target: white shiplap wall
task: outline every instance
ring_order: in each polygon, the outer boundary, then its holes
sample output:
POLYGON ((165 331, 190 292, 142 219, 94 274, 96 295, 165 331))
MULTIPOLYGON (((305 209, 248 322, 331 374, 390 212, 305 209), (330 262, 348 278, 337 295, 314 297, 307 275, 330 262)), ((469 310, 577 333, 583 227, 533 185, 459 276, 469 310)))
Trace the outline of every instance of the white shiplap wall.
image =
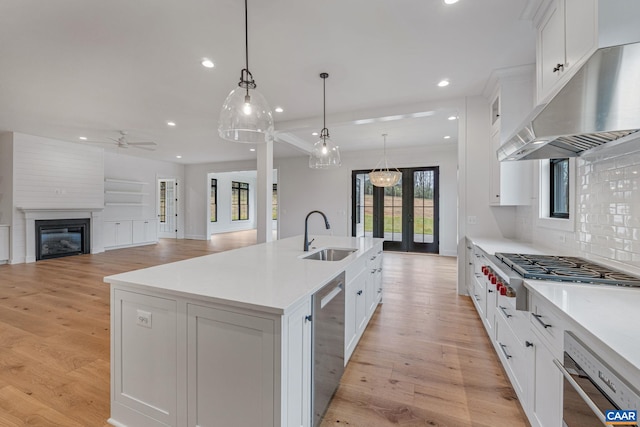
POLYGON ((13 179, 14 197, 12 253, 14 254, 14 262, 23 262, 25 251, 25 228, 24 213, 18 208, 49 208, 53 209, 104 208, 104 149, 29 135, 14 133, 13 142, 13 179))

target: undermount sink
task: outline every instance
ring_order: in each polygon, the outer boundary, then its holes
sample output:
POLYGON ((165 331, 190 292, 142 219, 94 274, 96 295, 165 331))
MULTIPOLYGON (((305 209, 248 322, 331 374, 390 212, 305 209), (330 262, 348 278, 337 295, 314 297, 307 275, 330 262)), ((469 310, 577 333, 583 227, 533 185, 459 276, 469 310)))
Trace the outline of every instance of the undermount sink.
POLYGON ((310 260, 333 261, 337 261, 341 260, 345 258, 351 254, 357 251, 357 249, 347 248, 349 249, 333 248, 325 248, 318 251, 312 253, 301 258, 310 260))

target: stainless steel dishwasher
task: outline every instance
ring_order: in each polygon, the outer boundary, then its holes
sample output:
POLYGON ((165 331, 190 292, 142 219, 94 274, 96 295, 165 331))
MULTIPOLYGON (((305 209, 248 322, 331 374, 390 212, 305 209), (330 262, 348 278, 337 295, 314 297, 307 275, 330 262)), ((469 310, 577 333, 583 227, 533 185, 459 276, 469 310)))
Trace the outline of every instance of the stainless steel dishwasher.
POLYGON ((344 370, 344 334, 345 312, 345 276, 344 271, 314 294, 312 298, 313 309, 312 316, 312 338, 313 342, 312 361, 312 403, 313 427, 319 425, 336 390, 344 370))

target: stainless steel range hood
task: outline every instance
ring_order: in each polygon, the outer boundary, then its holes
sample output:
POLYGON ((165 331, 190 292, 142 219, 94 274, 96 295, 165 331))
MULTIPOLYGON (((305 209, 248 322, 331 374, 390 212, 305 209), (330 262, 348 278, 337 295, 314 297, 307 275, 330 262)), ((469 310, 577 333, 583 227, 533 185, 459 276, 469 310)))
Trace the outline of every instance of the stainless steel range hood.
POLYGON ((521 128, 498 149, 497 154, 499 160, 521 160, 575 157, 588 152, 592 152, 640 137, 640 88, 640 42, 625 45, 603 48, 596 51, 592 56, 547 105, 539 105, 529 116, 521 128))

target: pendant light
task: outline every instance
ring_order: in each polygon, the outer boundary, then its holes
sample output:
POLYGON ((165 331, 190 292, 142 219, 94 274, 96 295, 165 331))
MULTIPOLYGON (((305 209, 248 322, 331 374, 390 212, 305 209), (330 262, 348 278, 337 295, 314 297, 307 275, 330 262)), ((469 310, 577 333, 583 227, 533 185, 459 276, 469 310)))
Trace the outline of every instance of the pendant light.
POLYGON ((320 76, 323 80, 323 128, 320 134, 320 138, 314 145, 309 158, 309 167, 315 169, 327 169, 340 167, 341 163, 339 148, 330 139, 328 130, 326 126, 326 80, 330 75, 327 73, 321 73, 320 76))
POLYGON ((390 187, 396 185, 400 181, 402 174, 397 168, 392 168, 396 170, 390 170, 388 164, 386 156, 386 140, 387 134, 382 134, 384 141, 384 154, 383 158, 376 166, 368 175, 371 182, 374 186, 381 187, 390 187), (384 162, 384 169, 382 168, 381 163, 384 162), (378 170, 378 165, 380 167, 378 170))
POLYGON ((263 95, 256 90, 256 85, 248 65, 248 21, 247 0, 245 0, 245 68, 241 70, 240 84, 227 96, 220 113, 218 128, 219 136, 226 140, 245 143, 259 143, 264 142, 271 137, 274 127, 272 111, 263 95))

